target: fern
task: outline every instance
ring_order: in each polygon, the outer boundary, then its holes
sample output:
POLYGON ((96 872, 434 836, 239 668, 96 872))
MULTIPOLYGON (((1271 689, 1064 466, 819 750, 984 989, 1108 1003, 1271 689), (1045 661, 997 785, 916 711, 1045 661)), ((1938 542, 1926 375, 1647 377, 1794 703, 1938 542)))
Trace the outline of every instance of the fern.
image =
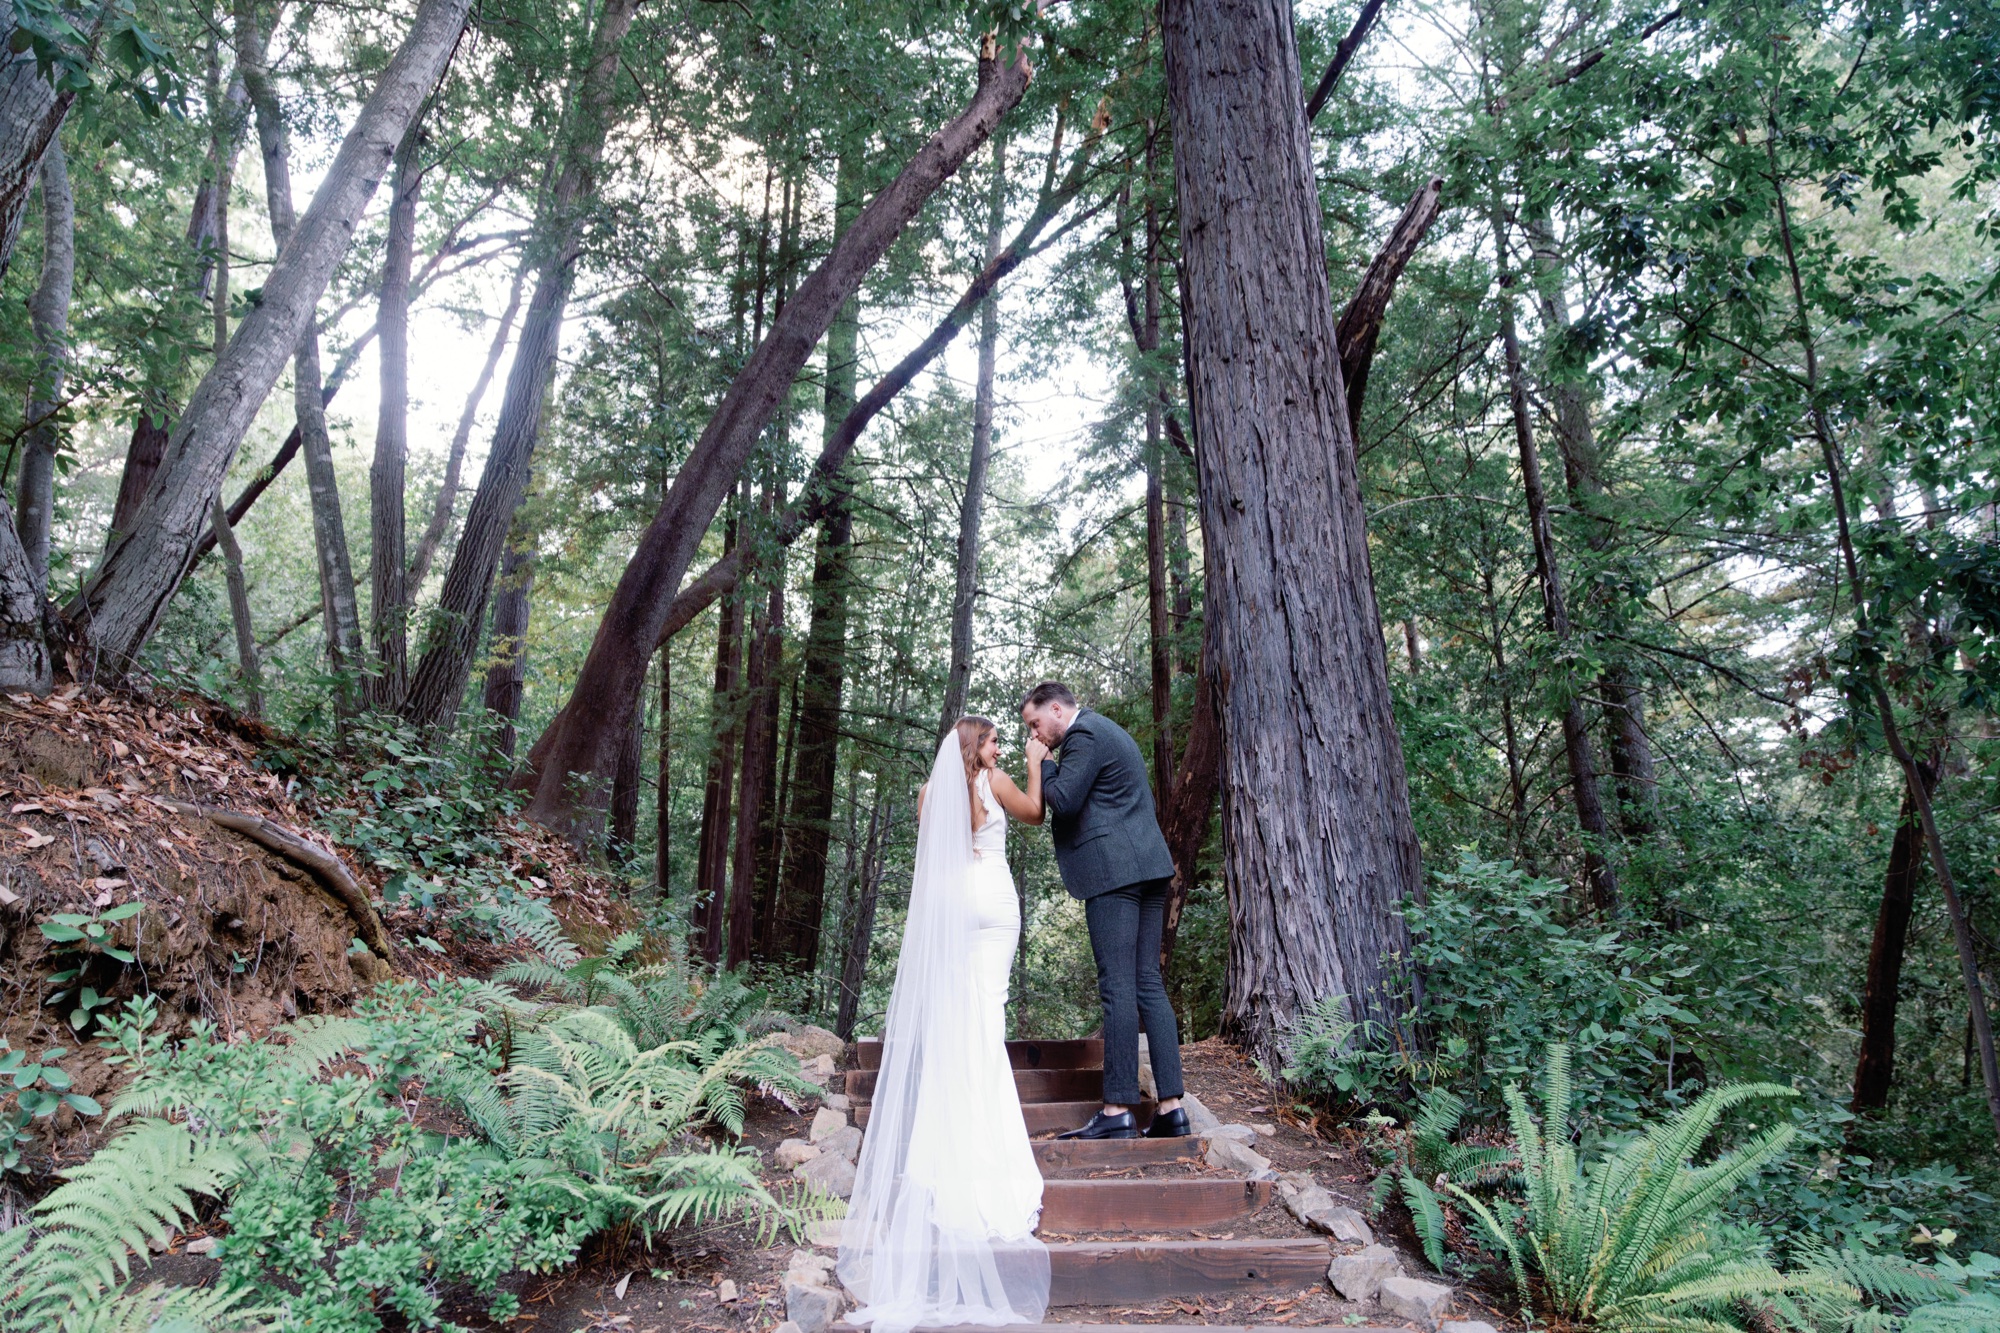
POLYGON ((1445 1219, 1437 1196, 1430 1186, 1406 1170, 1400 1177, 1401 1188, 1426 1258, 1434 1269, 1444 1269, 1445 1219))
POLYGON ((242 1158, 229 1148, 198 1140, 183 1125, 144 1119, 129 1127, 83 1164, 64 1174, 67 1181, 35 1207, 36 1227, 18 1227, 0 1236, 0 1326, 17 1333, 132 1333, 142 1331, 247 1329, 260 1326, 270 1312, 251 1306, 245 1292, 147 1286, 139 1291, 121 1291, 130 1274, 132 1256, 153 1240, 166 1240, 194 1211, 193 1194, 221 1195, 242 1168, 242 1158))

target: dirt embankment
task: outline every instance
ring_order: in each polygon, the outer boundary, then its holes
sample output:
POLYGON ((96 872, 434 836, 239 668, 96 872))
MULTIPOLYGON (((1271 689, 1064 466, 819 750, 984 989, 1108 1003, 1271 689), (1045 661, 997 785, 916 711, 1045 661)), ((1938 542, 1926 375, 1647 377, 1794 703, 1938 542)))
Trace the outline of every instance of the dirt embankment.
MULTIPOLYGON (((434 923, 378 915, 379 890, 364 865, 313 827, 288 781, 256 764, 263 732, 215 705, 186 696, 139 696, 71 690, 48 698, 0 697, 0 1035, 31 1058, 58 1046, 74 1091, 104 1100, 117 1074, 93 1043, 99 1020, 136 994, 156 997, 161 1029, 173 1033, 203 1018, 230 1034, 256 1035, 300 1015, 345 1011, 371 983, 398 974, 485 971, 507 951, 482 940, 415 958, 395 942, 421 931, 451 939, 434 923)), ((508 848, 524 879, 545 885, 559 916, 584 936, 608 933, 621 915, 610 885, 554 839, 524 829, 508 848)), ((65 1107, 28 1155, 42 1159, 78 1127, 65 1107)))

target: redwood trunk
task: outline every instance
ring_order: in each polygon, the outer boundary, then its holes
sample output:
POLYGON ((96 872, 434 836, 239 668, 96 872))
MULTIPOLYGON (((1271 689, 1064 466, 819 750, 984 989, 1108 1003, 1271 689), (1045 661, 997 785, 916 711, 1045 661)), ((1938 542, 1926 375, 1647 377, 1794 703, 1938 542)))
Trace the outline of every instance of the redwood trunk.
POLYGON ((789 301, 733 383, 699 439, 619 582, 573 690, 572 698, 590 701, 590 709, 566 708, 551 729, 557 732, 540 765, 537 791, 529 813, 581 844, 590 842, 616 752, 616 727, 606 728, 606 716, 620 717, 643 684, 646 663, 657 645, 675 594, 715 512, 813 349, 847 299, 928 198, 986 138, 1025 92, 1029 74, 1025 56, 1009 66, 983 52, 977 92, 968 108, 921 148, 892 184, 875 196, 789 301))
POLYGON ((613 866, 624 865, 635 853, 643 765, 645 725, 644 697, 640 696, 627 725, 626 740, 616 772, 612 803, 608 858, 613 866))
POLYGON ((370 470, 371 596, 370 636, 373 661, 370 695, 373 707, 387 712, 399 706, 406 686, 407 663, 406 619, 408 600, 405 505, 408 440, 408 324, 416 223, 422 176, 418 161, 421 122, 412 125, 396 154, 377 322, 380 393, 375 451, 370 470))
POLYGON ((663 899, 671 892, 672 806, 671 802, 672 780, 671 766, 672 676, 671 654, 664 648, 657 657, 660 682, 657 736, 655 885, 663 899))
POLYGON ((517 746, 517 724, 524 695, 526 636, 529 627, 536 554, 535 538, 523 531, 510 540, 497 581, 498 587, 493 606, 489 646, 493 659, 484 684, 483 707, 499 721, 493 744, 496 752, 512 760, 517 746))
POLYGON ((1186 324, 1212 627, 1224 734, 1224 811, 1232 932, 1224 1026, 1275 1068, 1288 1022, 1329 995, 1346 995, 1351 1015, 1397 1029, 1417 999, 1384 961, 1410 951, 1400 905, 1422 895, 1421 871, 1367 550, 1365 520, 1329 292, 1290 4, 1278 0, 1164 0, 1163 29, 1186 284, 1186 324))
POLYGON ((885 815, 879 793, 872 808, 846 933, 838 998, 835 1031, 843 1040, 853 1040, 867 968, 881 880, 885 868, 884 847, 893 818, 892 810, 885 815))
MULTIPOLYGON (((1857 1115, 1886 1109, 1893 1078, 1901 975, 1917 887, 1921 879, 1925 852, 1914 796, 1906 785, 1901 800, 1870 950, 1861 1008, 1861 1037, 1850 1110, 1857 1115)), ((1919 766, 1919 773, 1928 791, 1935 791, 1940 768, 1934 759, 1919 766)))
POLYGON ((56 452, 61 438, 55 419, 61 405, 68 355, 68 316, 74 276, 74 202, 60 139, 52 139, 42 160, 43 250, 38 284, 28 301, 31 329, 37 346, 38 364, 26 403, 26 430, 22 444, 22 465, 16 493, 16 527, 35 581, 38 599, 46 593, 52 519, 56 452))
MULTIPOLYGON (((722 955, 734 775, 738 741, 736 718, 742 666, 740 644, 742 608, 739 598, 729 597, 722 604, 718 627, 716 663, 711 708, 711 755, 705 783, 697 869, 697 902, 691 929, 707 962, 716 963, 722 955)), ((725 553, 735 545, 738 525, 733 517, 724 526, 725 553)))

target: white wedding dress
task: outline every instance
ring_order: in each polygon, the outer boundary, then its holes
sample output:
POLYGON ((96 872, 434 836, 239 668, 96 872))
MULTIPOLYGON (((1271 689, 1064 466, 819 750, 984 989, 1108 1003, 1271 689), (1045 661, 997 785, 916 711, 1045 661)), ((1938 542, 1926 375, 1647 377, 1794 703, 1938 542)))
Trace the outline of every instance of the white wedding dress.
POLYGON ((1031 1148, 1004 1043, 1009 972, 1020 931, 1018 903, 1005 855, 1005 817, 982 774, 977 789, 986 817, 975 834, 958 739, 952 732, 939 747, 920 824, 909 911, 883 1038, 883 1054, 839 1253, 838 1276, 862 1304, 847 1319, 882 1333, 905 1333, 919 1325, 1039 1323, 1048 1304, 1048 1251, 1034 1235, 1042 1203, 1042 1180, 1031 1148))

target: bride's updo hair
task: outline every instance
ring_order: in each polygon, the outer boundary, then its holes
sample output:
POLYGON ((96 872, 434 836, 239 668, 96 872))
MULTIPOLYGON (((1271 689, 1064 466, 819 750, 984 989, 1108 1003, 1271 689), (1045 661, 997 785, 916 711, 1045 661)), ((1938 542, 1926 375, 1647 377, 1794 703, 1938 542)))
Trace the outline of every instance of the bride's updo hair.
POLYGON ((966 774, 972 826, 975 831, 982 827, 986 813, 977 791, 977 781, 983 766, 979 758, 979 752, 987 737, 996 731, 995 723, 985 717, 969 715, 958 720, 955 727, 959 740, 966 774))

